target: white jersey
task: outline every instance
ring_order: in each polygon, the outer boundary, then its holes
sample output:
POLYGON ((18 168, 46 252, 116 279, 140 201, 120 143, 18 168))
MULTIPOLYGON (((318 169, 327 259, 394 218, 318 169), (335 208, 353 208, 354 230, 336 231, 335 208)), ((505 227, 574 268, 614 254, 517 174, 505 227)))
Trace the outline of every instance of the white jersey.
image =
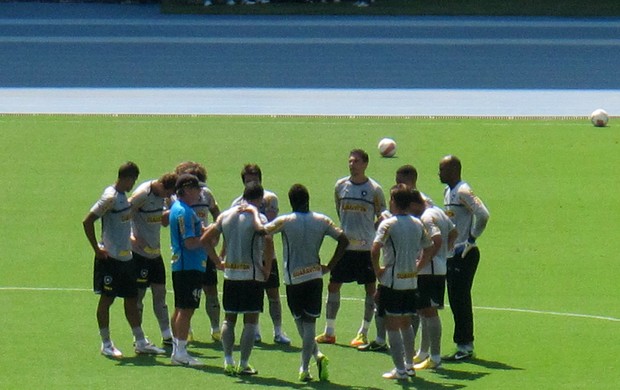
POLYGON ((449 234, 455 227, 455 226, 443 210, 438 207, 434 206, 432 207, 428 207, 421 216, 421 220, 425 227, 431 238, 440 235, 442 239, 442 244, 439 250, 430 262, 417 273, 420 275, 446 275, 447 269, 448 245, 448 238, 449 234))
POLYGON ((211 210, 218 206, 217 202, 211 190, 208 187, 204 186, 201 189, 200 199, 197 203, 191 206, 201 220, 204 227, 209 225, 208 218, 211 210))
POLYGON ((286 285, 299 284, 310 280, 322 278, 322 271, 319 253, 324 237, 329 236, 337 240, 342 233, 341 229, 336 226, 330 218, 322 214, 311 212, 304 213, 295 212, 278 217, 264 227, 269 234, 282 232, 283 248, 284 281, 286 285))
POLYGON ((155 258, 161 255, 160 246, 160 234, 165 198, 156 195, 153 191, 152 185, 153 181, 148 181, 138 186, 130 198, 132 211, 132 233, 135 239, 132 243, 132 250, 136 253, 147 258, 155 258))
POLYGON ((445 211, 455 225, 458 231, 458 235, 455 244, 458 245, 466 242, 470 235, 477 237, 481 235, 485 228, 489 218, 489 213, 486 207, 480 199, 474 194, 469 185, 465 182, 461 181, 452 189, 446 187, 444 194, 444 199, 445 211))
POLYGON ((360 184, 356 184, 350 181, 350 177, 346 177, 338 180, 335 186, 335 198, 336 208, 342 227, 350 242, 347 250, 364 251, 369 251, 375 234, 375 219, 381 215, 382 211, 386 209, 385 198, 381 186, 370 177, 366 182, 360 184))
MULTIPOLYGON (((215 222, 215 226, 223 235, 226 249, 225 260, 225 268, 224 273, 225 279, 232 280, 248 280, 265 281, 262 271, 264 247, 264 237, 257 233, 253 214, 249 212, 242 212, 240 207, 235 206, 221 213, 215 222)), ((267 223, 266 217, 260 213, 261 223, 267 223)))
POLYGON ((419 253, 424 249, 433 245, 429 235, 420 220, 410 215, 395 215, 386 220, 382 221, 378 228, 374 241, 383 244, 383 264, 385 271, 379 280, 380 284, 396 290, 408 290, 417 288, 417 266, 416 264, 419 253))
MULTIPOLYGON (((264 190, 263 198, 259 207, 259 212, 265 215, 271 215, 269 214, 277 215, 279 211, 278 198, 276 194, 268 190, 264 190)), ((231 207, 237 206, 246 203, 242 196, 240 196, 232 202, 231 207)))
POLYGON ((132 259, 131 242, 130 238, 131 234, 131 209, 125 193, 117 191, 115 186, 109 186, 104 191, 100 198, 90 211, 101 218, 102 230, 102 240, 99 245, 105 249, 111 258, 123 261, 127 261, 132 259))

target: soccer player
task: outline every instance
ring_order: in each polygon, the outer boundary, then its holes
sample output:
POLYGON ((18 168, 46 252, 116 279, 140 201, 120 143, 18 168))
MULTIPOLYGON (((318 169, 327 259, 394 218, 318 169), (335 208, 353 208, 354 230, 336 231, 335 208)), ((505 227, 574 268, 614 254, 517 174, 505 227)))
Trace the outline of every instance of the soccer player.
MULTIPOLYGON (((367 344, 360 345, 357 349, 360 351, 387 351, 386 335, 386 331, 383 317, 376 312, 376 306, 375 311, 376 339, 367 344)), ((417 182, 418 174, 416 168, 411 165, 404 165, 397 169, 395 176, 395 184, 404 184, 413 189, 417 189, 417 182)), ((417 314, 412 317, 414 333, 417 331, 419 322, 417 314)), ((379 222, 392 216, 389 210, 386 210, 380 215, 379 222)), ((433 205, 432 199, 421 192, 419 192, 427 205, 433 205)))
POLYGON ((202 362, 189 355, 186 348, 191 321, 195 309, 199 308, 203 277, 206 267, 207 258, 205 250, 200 241, 203 228, 201 221, 191 206, 199 202, 202 188, 197 177, 189 174, 183 174, 178 177, 175 187, 177 200, 172 204, 169 218, 172 255, 172 277, 174 293, 175 308, 172 318, 172 323, 174 338, 173 351, 170 362, 175 365, 202 366, 202 362))
POLYGON ((442 325, 437 309, 443 309, 444 305, 447 253, 452 250, 458 233, 453 223, 441 208, 427 204, 426 208, 420 217, 433 243, 433 247, 431 251, 431 261, 424 267, 418 270, 418 282, 419 300, 417 305, 421 328, 421 339, 420 346, 414 359, 415 369, 436 369, 441 367, 441 345, 442 325))
POLYGON ((326 307, 326 323, 325 332, 316 337, 317 342, 332 344, 336 342, 335 329, 335 321, 340 305, 340 291, 343 283, 356 282, 365 286, 365 299, 363 320, 357 335, 350 343, 354 348, 368 343, 367 334, 374 310, 374 296, 376 289, 376 278, 373 272, 370 256, 370 248, 375 232, 375 221, 385 209, 385 199, 381 186, 374 180, 366 176, 365 172, 368 166, 369 158, 367 153, 360 149, 354 149, 349 154, 348 163, 350 175, 337 181, 335 187, 335 206, 343 229, 350 242, 342 260, 338 262, 331 272, 326 307))
MULTIPOLYGON (((279 290, 280 281, 277 260, 274 258, 272 262, 272 267, 267 281, 265 285, 265 290, 269 304, 269 312, 274 328, 274 342, 280 344, 289 345, 291 341, 282 329, 282 307, 279 290)), ((271 221, 277 217, 279 211, 277 195, 270 191, 264 190, 264 196, 259 206, 259 211, 266 216, 268 221, 271 221)), ((262 185, 262 172, 259 166, 255 164, 245 164, 241 172, 241 178, 245 187, 250 182, 255 182, 262 185)), ((255 341, 260 343, 262 339, 259 326, 256 329, 255 341)), ((232 206, 236 206, 243 203, 243 197, 241 196, 232 202, 232 206)))
POLYGON ((231 208, 221 213, 215 222, 209 226, 200 240, 206 248, 211 259, 219 259, 213 245, 222 233, 224 237, 223 248, 225 254, 224 261, 220 261, 224 268, 223 304, 225 317, 222 327, 222 342, 224 353, 224 372, 228 375, 254 375, 258 373, 248 362, 255 342, 255 337, 259 314, 263 311, 264 286, 270 272, 274 255, 272 237, 263 234, 262 224, 267 222, 266 217, 258 212, 264 193, 262 186, 255 181, 247 184, 243 194, 243 204, 231 208), (244 315, 244 324, 240 342, 240 359, 239 366, 235 366, 233 351, 235 340, 235 326, 239 313, 244 315))
POLYGON ((417 270, 423 268, 431 259, 432 242, 421 221, 410 214, 411 210, 420 214, 426 205, 417 190, 413 190, 400 183, 390 190, 390 210, 393 216, 380 223, 371 250, 372 266, 379 281, 378 296, 378 311, 385 319, 391 355, 395 368, 382 376, 387 379, 406 379, 410 376, 416 376, 413 366, 414 344, 414 333, 410 318, 416 312, 417 290, 417 270), (382 248, 383 250, 383 264, 379 261, 382 248))
POLYGON ((288 195, 293 212, 279 217, 265 226, 267 234, 282 233, 283 247, 283 264, 288 306, 294 318, 299 333, 302 339, 301 366, 299 372, 299 379, 304 382, 311 381, 312 377, 309 372, 309 366, 312 355, 316 359, 320 380, 328 380, 327 366, 328 360, 326 356, 321 353, 315 340, 316 332, 316 318, 320 317, 323 286, 322 275, 330 271, 341 258, 349 242, 343 231, 334 225, 333 221, 328 217, 322 214, 311 212, 309 208, 309 194, 305 186, 296 183, 290 189, 288 195), (320 247, 325 236, 329 236, 335 239, 338 243, 330 261, 326 265, 322 265, 319 256, 320 247))
POLYGON ((156 180, 151 180, 143 183, 136 188, 129 200, 132 211, 132 251, 137 270, 138 297, 137 302, 141 323, 143 318, 143 301, 147 287, 151 288, 153 302, 152 303, 153 311, 158 321, 162 337, 163 343, 167 345, 172 345, 172 333, 170 329, 170 320, 168 308, 166 301, 166 281, 165 266, 161 255, 160 234, 165 201, 174 193, 177 175, 173 173, 166 173, 156 180))
POLYGON ((455 156, 449 155, 442 158, 439 165, 439 177, 441 182, 447 185, 444 192, 444 203, 446 212, 455 225, 458 233, 453 253, 447 260, 447 283, 448 297, 454 320, 454 329, 453 340, 456 344, 457 350, 452 354, 443 358, 447 360, 461 360, 471 358, 474 354, 474 326, 471 291, 475 274, 480 258, 480 253, 475 241, 485 230, 489 217, 489 213, 485 205, 473 192, 470 186, 461 179, 461 161, 455 156))
MULTIPOLYGON (((196 162, 189 161, 179 164, 175 169, 176 173, 181 174, 186 173, 194 175, 198 178, 201 186, 201 192, 199 201, 191 206, 201 220, 204 228, 209 225, 208 218, 210 213, 212 219, 216 220, 220 213, 218 204, 212 192, 206 184, 207 178, 207 172, 205 167, 201 164, 196 162)), ((220 318, 220 313, 221 309, 219 300, 217 287, 218 281, 217 274, 217 270, 213 261, 208 261, 206 265, 206 271, 203 276, 202 288, 206 297, 205 309, 211 325, 211 338, 215 341, 221 341, 220 318)))
POLYGON ((120 166, 115 184, 106 188, 98 201, 92 207, 83 221, 84 232, 95 254, 93 284, 95 293, 99 295, 99 300, 97 310, 97 319, 100 335, 102 340, 101 353, 106 356, 114 358, 122 358, 122 352, 115 347, 110 337, 110 308, 116 297, 124 298, 124 312, 135 339, 135 352, 139 354, 165 354, 165 350, 156 347, 147 340, 142 329, 137 303, 138 290, 136 282, 135 266, 131 249, 131 208, 126 194, 134 185, 139 175, 139 168, 134 162, 127 162, 120 166), (95 229, 95 222, 101 218, 101 243, 97 239, 95 229))

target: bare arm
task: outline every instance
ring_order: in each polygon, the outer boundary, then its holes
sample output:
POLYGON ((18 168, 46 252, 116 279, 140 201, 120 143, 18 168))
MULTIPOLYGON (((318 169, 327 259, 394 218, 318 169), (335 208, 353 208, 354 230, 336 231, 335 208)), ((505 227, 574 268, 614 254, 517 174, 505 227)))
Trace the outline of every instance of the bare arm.
POLYGON ((108 255, 105 249, 100 248, 96 238, 95 227, 95 221, 99 218, 95 213, 89 212, 83 221, 83 228, 88 241, 95 254, 96 259, 107 259, 108 255))
POLYGON ((448 250, 451 251, 453 250, 454 246, 455 243, 458 236, 458 230, 455 228, 449 232, 448 241, 448 250))
POLYGON ((421 258, 417 260, 417 270, 419 270, 423 268, 428 264, 429 264, 432 259, 432 254, 434 249, 434 245, 428 247, 423 250, 421 258))
POLYGON ((385 269, 380 266, 379 262, 381 249, 383 246, 381 243, 377 242, 373 242, 371 249, 371 260, 373 268, 374 271, 377 278, 380 278, 383 273, 385 269))
POLYGON ((323 274, 329 272, 333 269, 344 254, 349 244, 349 241, 343 231, 338 237, 337 242, 337 246, 334 251, 334 253, 331 259, 327 265, 322 265, 323 274))
POLYGON ((263 267, 262 271, 265 279, 268 279, 270 274, 274 257, 275 257, 274 252, 275 252, 274 248, 273 237, 270 235, 265 235, 264 237, 265 243, 263 257, 263 267))

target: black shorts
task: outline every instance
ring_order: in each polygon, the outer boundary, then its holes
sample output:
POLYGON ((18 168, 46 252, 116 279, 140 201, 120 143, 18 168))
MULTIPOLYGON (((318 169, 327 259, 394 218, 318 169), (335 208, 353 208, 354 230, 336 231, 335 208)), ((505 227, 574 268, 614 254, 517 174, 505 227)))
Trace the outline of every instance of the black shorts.
POLYGON ((339 283, 344 283, 357 282, 357 284, 367 284, 376 282, 376 278, 372 266, 370 255, 370 251, 346 251, 342 258, 331 271, 330 276, 330 282, 339 283))
POLYGON ((207 259, 206 266, 206 270, 203 275, 202 285, 209 286, 216 286, 218 283, 217 272, 217 268, 216 268, 214 263, 209 259, 207 259))
POLYGON ((172 272, 172 278, 174 294, 175 308, 180 309, 195 309, 199 307, 202 290, 202 284, 203 272, 195 270, 186 270, 184 271, 176 271, 172 272))
POLYGON ((273 259, 272 265, 270 273, 268 278, 264 285, 264 289, 278 288, 280 284, 279 272, 277 259, 273 259))
POLYGON ((392 316, 401 316, 412 315, 416 313, 416 305, 418 293, 417 289, 403 290, 395 290, 380 284, 377 291, 378 301, 378 315, 383 317, 387 315, 392 316))
POLYGON ((265 283, 252 280, 244 280, 240 281, 234 280, 225 280, 223 284, 223 297, 222 302, 225 313, 242 314, 247 313, 260 313, 263 311, 264 291, 264 287, 265 283))
POLYGON ((299 284, 291 285, 286 285, 286 293, 288 306, 292 314, 295 319, 312 318, 319 318, 321 314, 323 285, 323 279, 314 279, 299 284))
POLYGON ((418 275, 417 280, 419 296, 417 307, 419 309, 431 308, 442 309, 444 308, 444 302, 446 282, 446 275, 418 275))
POLYGON ((138 290, 136 282, 135 263, 133 260, 123 261, 108 257, 109 258, 103 260, 95 258, 94 262, 93 277, 93 289, 95 293, 110 297, 133 298, 138 296, 138 290))
POLYGON ((133 257, 135 263, 137 276, 136 280, 138 288, 144 289, 148 287, 152 284, 166 284, 166 279, 165 268, 162 256, 154 258, 148 258, 134 252, 133 257))

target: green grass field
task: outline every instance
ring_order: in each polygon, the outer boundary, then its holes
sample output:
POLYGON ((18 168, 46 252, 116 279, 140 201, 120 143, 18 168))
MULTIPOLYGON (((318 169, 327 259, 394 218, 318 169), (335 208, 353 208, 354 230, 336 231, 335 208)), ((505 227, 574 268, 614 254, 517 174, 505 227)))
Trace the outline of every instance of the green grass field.
MULTIPOLYGON (((1 388, 94 389, 153 387, 289 388, 542 389, 615 389, 620 381, 620 372, 615 364, 620 342, 619 242, 620 184, 615 171, 620 149, 620 134, 613 120, 608 128, 593 128, 586 119, 564 120, 438 119, 314 117, 65 116, 34 116, 0 115, 3 142, 0 146, 2 235, 0 285, 1 388), (438 159, 447 154, 456 154, 464 163, 463 175, 492 212, 488 229, 479 241, 482 257, 474 288, 477 359, 465 363, 447 364, 438 372, 419 372, 418 378, 405 384, 383 380, 380 375, 393 367, 388 354, 360 353, 346 346, 361 322, 362 288, 347 285, 337 324, 338 345, 321 348, 330 358, 331 383, 297 383, 300 341, 289 313, 285 308, 284 328, 293 339, 291 348, 275 347, 269 340, 271 325, 267 314, 261 318, 262 332, 268 342, 254 350, 252 361, 261 374, 246 381, 222 375, 222 349, 209 340, 205 311, 197 312, 193 326, 198 340, 190 349, 208 364, 203 370, 169 366, 169 357, 133 357, 130 331, 118 303, 112 308, 112 337, 127 357, 118 362, 100 356, 95 311, 97 299, 91 292, 92 254, 82 230, 81 220, 106 186, 114 181, 118 166, 128 159, 138 163, 142 172, 139 182, 154 178, 184 160, 202 161, 209 169, 209 184, 223 209, 242 189, 239 172, 244 163, 257 162, 263 169, 265 186, 280 195, 282 213, 289 210, 286 193, 290 185, 298 181, 310 188, 312 209, 335 217, 332 195, 334 180, 347 174, 348 151, 358 146, 371 154, 368 174, 388 189, 400 164, 413 163, 420 173, 419 188, 441 204, 442 187, 437 178, 438 159), (398 140, 397 157, 383 160, 376 151, 377 141, 386 135, 398 140)), ((451 349, 452 320, 448 308, 442 314, 444 329, 444 353, 451 349)), ((146 310, 144 328, 154 341, 160 341, 153 314, 146 310)), ((325 257, 333 248, 333 243, 325 241, 325 257)), ((167 244, 167 230, 161 240, 167 244)))

